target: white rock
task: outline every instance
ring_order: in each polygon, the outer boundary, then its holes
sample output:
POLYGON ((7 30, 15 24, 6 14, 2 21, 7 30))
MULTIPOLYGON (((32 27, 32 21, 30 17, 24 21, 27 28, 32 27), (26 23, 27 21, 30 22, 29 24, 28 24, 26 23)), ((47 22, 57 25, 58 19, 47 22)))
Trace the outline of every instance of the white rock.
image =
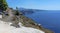
MULTIPOLYGON (((46 33, 40 30, 28 27, 26 27, 16 28, 12 26, 10 26, 11 22, 10 24, 0 20, 0 33, 46 33)), ((22 25, 21 24, 21 26, 22 26, 22 25)))
POLYGON ((0 15, 0 18, 2 18, 2 15, 0 15))

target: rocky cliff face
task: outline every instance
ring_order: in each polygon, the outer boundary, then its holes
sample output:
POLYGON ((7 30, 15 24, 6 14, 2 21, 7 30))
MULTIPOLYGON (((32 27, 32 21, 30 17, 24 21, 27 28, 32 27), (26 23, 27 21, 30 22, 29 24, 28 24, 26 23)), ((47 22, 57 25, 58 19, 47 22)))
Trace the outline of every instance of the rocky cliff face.
MULTIPOLYGON (((15 14, 15 11, 11 9, 7 9, 6 13, 7 11, 7 14, 3 14, 3 18, 0 20, 7 22, 8 24, 8 22, 13 24, 10 24, 10 25, 15 27, 18 28, 16 27, 20 28, 19 22, 20 23, 22 24, 22 26, 27 27, 33 28, 36 29, 43 31, 45 32, 43 33, 55 33, 53 31, 46 29, 41 26, 41 24, 39 24, 35 23, 35 21, 25 16, 20 13, 18 14, 20 15, 15 14)), ((28 29, 28 31, 29 31, 29 30, 28 29)))

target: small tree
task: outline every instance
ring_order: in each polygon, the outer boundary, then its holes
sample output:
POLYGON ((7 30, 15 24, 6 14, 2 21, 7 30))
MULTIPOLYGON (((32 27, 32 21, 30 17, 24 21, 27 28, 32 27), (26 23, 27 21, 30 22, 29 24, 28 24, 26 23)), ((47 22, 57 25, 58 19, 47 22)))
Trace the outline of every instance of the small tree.
POLYGON ((19 13, 17 9, 15 12, 15 15, 19 15, 19 13))
POLYGON ((0 0, 0 10, 5 11, 6 10, 8 6, 6 0, 0 0))

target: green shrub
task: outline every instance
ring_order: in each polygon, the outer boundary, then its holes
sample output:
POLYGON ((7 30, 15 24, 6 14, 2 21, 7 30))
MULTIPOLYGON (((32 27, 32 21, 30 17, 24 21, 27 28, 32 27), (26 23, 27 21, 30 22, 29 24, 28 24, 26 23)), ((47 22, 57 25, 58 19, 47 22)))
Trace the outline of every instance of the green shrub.
POLYGON ((6 10, 8 6, 6 0, 0 0, 0 10, 5 11, 6 10))

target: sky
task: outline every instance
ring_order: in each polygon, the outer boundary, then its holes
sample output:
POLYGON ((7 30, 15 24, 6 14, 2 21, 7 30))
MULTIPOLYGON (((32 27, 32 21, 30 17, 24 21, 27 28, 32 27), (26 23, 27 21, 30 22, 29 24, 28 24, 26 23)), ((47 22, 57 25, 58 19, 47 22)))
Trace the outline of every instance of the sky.
POLYGON ((33 9, 37 9, 48 10, 60 10, 60 0, 7 0, 7 2, 9 6, 9 7, 16 8, 16 7, 23 8, 33 9))

